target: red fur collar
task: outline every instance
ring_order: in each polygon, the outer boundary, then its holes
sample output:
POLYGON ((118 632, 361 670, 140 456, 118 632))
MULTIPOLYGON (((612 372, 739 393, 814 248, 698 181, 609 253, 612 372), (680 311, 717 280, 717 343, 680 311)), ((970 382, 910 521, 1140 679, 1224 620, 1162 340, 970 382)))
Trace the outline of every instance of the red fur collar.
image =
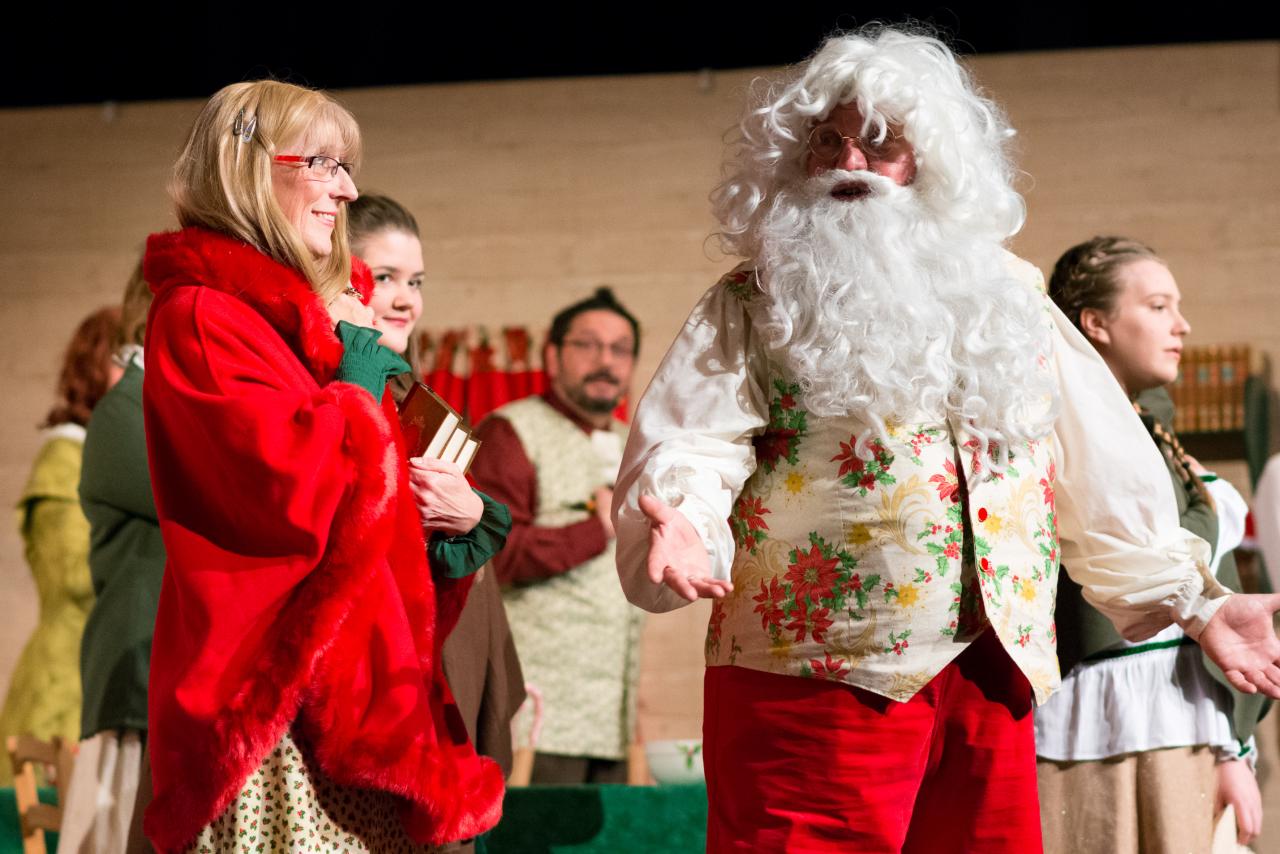
POLYGON ((322 386, 331 380, 344 351, 333 330, 333 323, 321 300, 298 272, 271 259, 255 248, 235 238, 201 228, 191 227, 180 231, 154 234, 148 238, 143 275, 156 296, 172 288, 184 286, 203 286, 236 296, 250 305, 274 327, 322 386))

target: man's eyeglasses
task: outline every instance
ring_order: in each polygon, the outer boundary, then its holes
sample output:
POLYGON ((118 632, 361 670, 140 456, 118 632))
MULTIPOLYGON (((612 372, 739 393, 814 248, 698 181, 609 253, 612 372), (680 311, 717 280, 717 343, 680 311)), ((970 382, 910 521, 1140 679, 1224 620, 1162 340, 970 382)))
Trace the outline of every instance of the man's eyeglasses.
POLYGON ((808 147, 813 156, 823 163, 835 162, 843 152, 846 141, 852 142, 865 156, 868 160, 882 160, 892 157, 904 140, 901 136, 887 129, 879 140, 874 137, 851 137, 843 135, 834 125, 819 125, 813 129, 809 136, 808 147))
POLYGON ((352 175, 354 168, 354 164, 340 161, 335 158, 324 155, 305 156, 295 155, 277 155, 272 159, 276 162, 304 169, 305 178, 317 181, 330 181, 336 178, 339 169, 345 170, 348 176, 352 175))
POLYGON ((571 348, 583 354, 598 359, 606 349, 615 361, 631 361, 634 357, 634 345, 630 342, 621 341, 607 345, 595 339, 567 339, 563 341, 562 347, 571 348))

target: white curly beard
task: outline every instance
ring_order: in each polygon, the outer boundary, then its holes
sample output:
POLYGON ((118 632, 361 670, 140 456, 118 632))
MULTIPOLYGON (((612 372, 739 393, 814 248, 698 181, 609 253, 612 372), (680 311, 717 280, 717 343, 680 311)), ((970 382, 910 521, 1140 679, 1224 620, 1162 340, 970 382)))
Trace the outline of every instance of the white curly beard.
POLYGON ((857 415, 873 428, 859 440, 860 454, 871 437, 887 438, 886 422, 910 420, 921 414, 938 420, 954 418, 992 449, 999 469, 1011 442, 1044 437, 1050 429, 1057 389, 1044 360, 1051 348, 1038 294, 1012 277, 1001 241, 928 213, 914 190, 870 172, 829 172, 781 190, 761 219, 753 242, 760 248, 757 260, 768 306, 762 333, 775 355, 802 385, 806 408, 818 415, 857 415), (871 192, 855 201, 832 198, 832 188, 850 181, 864 183, 871 192))

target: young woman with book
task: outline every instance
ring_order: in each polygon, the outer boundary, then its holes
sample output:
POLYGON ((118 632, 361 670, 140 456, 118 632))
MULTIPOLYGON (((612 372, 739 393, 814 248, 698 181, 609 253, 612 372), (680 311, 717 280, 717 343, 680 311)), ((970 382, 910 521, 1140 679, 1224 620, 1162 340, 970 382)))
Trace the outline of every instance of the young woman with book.
MULTIPOLYGON (((181 231, 150 237, 143 272, 155 295, 147 332, 144 408, 154 499, 167 554, 152 651, 149 720, 154 796, 144 827, 160 852, 254 850, 412 851, 475 836, 497 823, 504 786, 497 764, 476 755, 460 726, 437 652, 467 585, 437 586, 428 568, 423 527, 386 379, 409 367, 380 343, 352 276, 345 208, 358 194, 351 178, 360 156, 360 132, 351 114, 323 93, 268 80, 228 85, 198 113, 170 183, 181 231)), ((448 536, 474 527, 475 515, 438 526, 448 536)))
MULTIPOLYGON (((446 674, 469 734, 480 753, 497 760, 506 774, 510 772, 512 757, 510 722, 525 697, 524 681, 495 574, 481 569, 454 629, 445 641, 443 660, 446 674)), ((370 303, 374 327, 384 332, 380 342, 416 365, 412 331, 423 310, 424 261, 418 224, 410 212, 390 197, 366 194, 349 205, 349 226, 352 248, 371 268, 373 287, 370 303)), ((503 543, 512 521, 504 506, 477 492, 484 499, 485 513, 470 537, 500 536, 503 543)), ((391 378, 390 389, 400 403, 416 381, 410 372, 391 378)), ((415 482, 431 471, 421 471, 418 459, 410 462, 415 482)), ((451 584, 451 580, 437 579, 439 585, 451 584)))
MULTIPOLYGON (((1056 619, 1063 688, 1036 712, 1035 720, 1044 845, 1048 853, 1093 850, 1131 852, 1173 849, 1210 850, 1216 816, 1226 804, 1233 806, 1241 845, 1256 836, 1261 826, 1261 800, 1251 766, 1252 730, 1265 706, 1260 695, 1246 696, 1229 689, 1221 673, 1176 625, 1139 644, 1123 641, 1107 619, 1082 600, 1080 588, 1060 574, 1056 619)), ((1211 475, 1184 452, 1172 430, 1173 405, 1163 387, 1177 378, 1183 339, 1191 329, 1179 310, 1180 293, 1166 263, 1144 244, 1118 237, 1098 237, 1068 250, 1057 262, 1049 284, 1049 295, 1095 347, 1128 394, 1168 464, 1183 526, 1214 545, 1214 568, 1220 581, 1235 591, 1241 586, 1230 552, 1243 537, 1246 504, 1230 484, 1211 475)))

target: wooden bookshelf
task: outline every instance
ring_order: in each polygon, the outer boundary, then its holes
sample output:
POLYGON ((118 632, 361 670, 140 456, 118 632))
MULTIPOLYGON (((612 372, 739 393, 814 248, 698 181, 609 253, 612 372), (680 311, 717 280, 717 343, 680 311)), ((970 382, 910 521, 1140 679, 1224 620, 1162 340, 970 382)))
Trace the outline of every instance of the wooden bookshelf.
POLYGON ((1175 407, 1174 429, 1187 452, 1203 461, 1243 460, 1247 463, 1251 482, 1256 482, 1269 452, 1269 402, 1268 383, 1255 364, 1254 353, 1246 343, 1184 348, 1179 378, 1168 388, 1175 407))

